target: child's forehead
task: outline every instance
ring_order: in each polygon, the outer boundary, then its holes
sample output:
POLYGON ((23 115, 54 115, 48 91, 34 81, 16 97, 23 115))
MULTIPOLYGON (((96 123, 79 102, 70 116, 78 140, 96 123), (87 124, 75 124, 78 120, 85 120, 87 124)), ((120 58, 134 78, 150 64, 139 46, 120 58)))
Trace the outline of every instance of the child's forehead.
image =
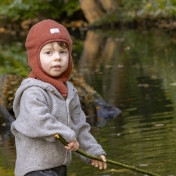
POLYGON ((51 42, 53 43, 48 43, 43 46, 42 48, 54 48, 55 46, 59 46, 58 42, 51 42))
MULTIPOLYGON (((64 43, 67 44, 64 42, 53 42, 45 44, 42 48, 42 50, 45 49, 61 49, 62 48, 63 50, 63 46, 60 44, 64 43)), ((68 47, 64 47, 65 49, 68 47)))
POLYGON ((50 42, 52 43, 48 43, 43 46, 43 47, 52 46, 52 47, 57 44, 58 46, 58 42, 50 42))
POLYGON ((67 44, 66 42, 61 42, 63 41, 59 42, 61 41, 57 42, 53 42, 45 44, 44 46, 52 46, 56 45, 67 44))

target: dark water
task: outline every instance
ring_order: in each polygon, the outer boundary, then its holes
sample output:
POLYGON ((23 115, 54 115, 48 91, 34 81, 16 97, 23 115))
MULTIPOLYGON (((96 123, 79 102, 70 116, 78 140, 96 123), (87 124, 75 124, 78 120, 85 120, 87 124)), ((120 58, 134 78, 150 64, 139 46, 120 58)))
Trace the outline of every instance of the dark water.
MULTIPOLYGON (((120 31, 90 31, 86 34, 81 52, 73 51, 76 58, 75 63, 76 68, 89 84, 101 94, 105 101, 119 108, 123 111, 122 115, 112 119, 105 119, 104 124, 99 127, 93 126, 91 132, 107 152, 107 158, 113 160, 149 171, 164 176, 175 176, 176 174, 176 118, 176 93, 175 89, 176 83, 176 38, 172 35, 158 30, 146 31, 120 31)), ((72 163, 69 168, 69 176, 94 176, 92 175, 101 176, 120 176, 145 175, 116 166, 108 165, 107 170, 101 171, 83 163, 79 158, 74 155, 72 163)), ((13 138, 5 138, 2 136, 0 147, 0 152, 1 156, 0 163, 2 168, 8 167, 13 168, 15 155, 13 138)))

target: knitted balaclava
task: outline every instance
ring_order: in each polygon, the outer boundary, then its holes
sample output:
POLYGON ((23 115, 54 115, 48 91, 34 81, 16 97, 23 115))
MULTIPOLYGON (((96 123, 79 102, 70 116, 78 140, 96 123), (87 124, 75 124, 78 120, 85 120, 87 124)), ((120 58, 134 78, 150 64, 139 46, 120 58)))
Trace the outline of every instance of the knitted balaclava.
POLYGON ((44 20, 34 25, 30 30, 27 36, 26 42, 25 45, 27 50, 28 62, 29 65, 32 70, 28 77, 38 79, 51 84, 58 89, 58 90, 62 95, 63 97, 67 97, 68 91, 66 84, 65 84, 67 80, 68 80, 72 70, 72 58, 71 54, 72 50, 72 41, 70 36, 66 28, 62 25, 52 20, 48 19, 49 20, 44 20), (62 74, 57 77, 51 77, 53 76, 47 74, 42 68, 40 61, 40 51, 44 45, 45 45, 51 42, 56 42, 59 41, 66 42, 68 46, 69 56, 69 61, 67 69, 62 74))

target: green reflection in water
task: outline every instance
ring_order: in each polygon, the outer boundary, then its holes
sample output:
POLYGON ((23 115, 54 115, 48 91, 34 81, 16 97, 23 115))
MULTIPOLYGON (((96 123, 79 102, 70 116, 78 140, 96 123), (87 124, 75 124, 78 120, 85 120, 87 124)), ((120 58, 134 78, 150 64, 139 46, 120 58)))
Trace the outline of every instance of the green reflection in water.
POLYGON ((0 129, 1 136, 0 149, 0 175, 5 176, 14 176, 14 171, 15 155, 14 139, 11 134, 10 136, 9 130, 1 126, 0 129))
MULTIPOLYGON (((87 35, 87 44, 83 51, 83 56, 78 66, 78 68, 89 84, 99 91, 106 101, 122 109, 123 111, 123 116, 116 119, 107 120, 106 125, 93 133, 103 146, 107 153, 107 157, 113 160, 131 165, 163 175, 174 175, 176 171, 175 166, 175 149, 176 141, 174 140, 175 132, 175 92, 174 88, 176 80, 175 73, 176 61, 175 59, 176 53, 174 40, 166 33, 159 31, 151 31, 147 32, 135 31, 113 31, 110 35, 100 31, 97 32, 91 31, 87 35), (97 51, 90 48, 93 42, 92 38, 100 39, 100 45, 96 47, 97 51)), ((107 172, 102 172, 89 168, 89 175, 132 175, 140 175, 133 172, 110 166, 107 172)), ((76 167, 73 162, 70 168, 70 174, 74 171, 77 176, 76 167)))

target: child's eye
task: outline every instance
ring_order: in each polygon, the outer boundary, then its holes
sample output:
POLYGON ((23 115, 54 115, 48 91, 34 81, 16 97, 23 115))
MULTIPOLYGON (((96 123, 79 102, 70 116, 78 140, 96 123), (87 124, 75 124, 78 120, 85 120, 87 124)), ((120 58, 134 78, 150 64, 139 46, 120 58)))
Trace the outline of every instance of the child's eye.
POLYGON ((62 51, 59 53, 63 54, 67 54, 67 51, 62 51))
POLYGON ((51 55, 53 53, 51 51, 47 51, 46 53, 47 55, 51 55))

